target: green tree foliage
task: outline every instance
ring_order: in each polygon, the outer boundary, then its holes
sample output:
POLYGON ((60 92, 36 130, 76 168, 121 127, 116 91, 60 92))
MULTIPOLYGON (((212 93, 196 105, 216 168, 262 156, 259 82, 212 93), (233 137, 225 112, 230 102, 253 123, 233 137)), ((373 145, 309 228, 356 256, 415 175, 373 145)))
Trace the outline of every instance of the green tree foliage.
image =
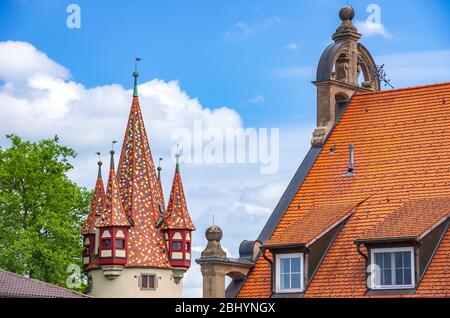
POLYGON ((33 278, 66 287, 66 280, 69 275, 66 271, 68 264, 74 264, 81 265, 82 243, 80 233, 81 226, 89 210, 91 192, 78 186, 67 177, 66 173, 73 168, 69 161, 76 156, 75 151, 59 144, 57 136, 36 143, 25 141, 15 135, 10 135, 11 146, 6 149, 0 148, 0 268, 22 274, 28 275, 33 278))

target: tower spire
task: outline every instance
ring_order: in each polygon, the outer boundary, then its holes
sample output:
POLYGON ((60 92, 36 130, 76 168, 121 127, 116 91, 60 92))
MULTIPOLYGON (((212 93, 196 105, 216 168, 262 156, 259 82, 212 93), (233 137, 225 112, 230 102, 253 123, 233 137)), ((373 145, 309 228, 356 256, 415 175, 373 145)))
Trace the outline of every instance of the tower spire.
POLYGON ((138 86, 137 79, 139 75, 139 74, 137 70, 137 65, 141 58, 137 57, 136 56, 135 63, 135 71, 133 72, 134 82, 134 90, 133 97, 138 97, 138 91, 137 84, 138 86))
POLYGON ((179 150, 179 146, 177 143, 177 150, 175 155, 176 161, 176 173, 179 173, 179 159, 181 155, 180 154, 179 150))
POLYGON ((99 158, 98 165, 98 175, 97 179, 102 179, 101 168, 102 164, 103 164, 101 160, 100 152, 96 152, 96 154, 97 154, 99 158))
POLYGON ((115 153, 114 148, 114 144, 118 142, 114 140, 112 141, 112 145, 110 153, 111 157, 110 162, 110 170, 114 170, 115 169, 114 160, 114 155, 115 153))
MULTIPOLYGON (((90 212, 82 229, 82 234, 94 234, 95 232, 96 221, 101 215, 105 206, 106 201, 105 192, 101 172, 101 167, 102 163, 99 159, 98 166, 98 174, 93 196, 92 198, 90 212)), ((100 156, 100 151, 95 153, 100 156)))
POLYGON ((162 229, 186 229, 192 231, 196 229, 192 222, 189 215, 185 198, 181 176, 179 165, 179 161, 180 155, 177 148, 177 154, 175 155, 177 162, 170 195, 168 206, 166 212, 166 216, 164 224, 162 229))
POLYGON ((160 156, 157 169, 158 173, 158 180, 161 181, 161 172, 162 168, 161 165, 161 161, 164 159, 161 157, 160 156))

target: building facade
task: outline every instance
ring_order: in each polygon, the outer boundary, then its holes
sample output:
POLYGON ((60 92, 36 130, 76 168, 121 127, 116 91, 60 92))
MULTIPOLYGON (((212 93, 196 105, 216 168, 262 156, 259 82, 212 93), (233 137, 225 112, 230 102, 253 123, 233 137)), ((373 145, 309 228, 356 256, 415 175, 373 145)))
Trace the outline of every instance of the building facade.
POLYGON ((204 277, 215 276, 203 287, 206 294, 236 297, 450 297, 450 232, 449 227, 450 205, 450 130, 450 83, 380 91, 380 72, 369 52, 359 41, 361 36, 352 22, 355 14, 354 9, 346 5, 339 13, 341 23, 333 37, 334 42, 325 50, 320 59, 314 84, 317 88, 317 127, 314 131, 311 148, 257 239, 251 242, 245 240, 241 245, 239 263, 247 263, 246 271, 235 277, 226 255, 206 255, 199 260, 204 277), (233 279, 225 292, 220 284, 226 274, 233 279))
POLYGON ((84 270, 88 274, 90 294, 94 297, 182 297, 182 277, 190 266, 192 233, 195 229, 188 212, 181 177, 178 156, 173 183, 167 209, 165 205, 160 177, 160 168, 156 169, 154 163, 140 107, 137 86, 138 74, 135 70, 134 75, 134 90, 132 103, 117 170, 114 161, 115 153, 112 149, 108 180, 105 193, 101 172, 102 163, 99 161, 99 170, 90 212, 82 229, 84 250, 83 252, 84 270))

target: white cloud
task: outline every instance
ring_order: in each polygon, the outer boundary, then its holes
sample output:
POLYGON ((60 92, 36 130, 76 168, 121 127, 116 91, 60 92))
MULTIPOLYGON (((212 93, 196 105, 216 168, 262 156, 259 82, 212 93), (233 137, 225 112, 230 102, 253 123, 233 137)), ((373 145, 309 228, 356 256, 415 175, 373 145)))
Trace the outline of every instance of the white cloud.
POLYGON ((271 182, 261 186, 252 187, 248 187, 244 188, 238 201, 234 203, 235 208, 239 210, 244 210, 246 213, 259 215, 267 215, 271 213, 274 207, 273 205, 281 196, 286 188, 287 185, 286 180, 283 182, 271 182))
POLYGON ((276 16, 272 16, 261 21, 251 24, 241 21, 236 23, 228 30, 224 33, 228 37, 246 38, 258 32, 266 29, 274 25, 281 24, 281 19, 276 16))
MULTIPOLYGON (((62 144, 72 147, 78 152, 78 156, 73 162, 75 169, 68 175, 75 181, 90 188, 94 186, 97 169, 95 151, 101 151, 106 156, 112 139, 122 140, 131 103, 132 91, 117 84, 110 84, 89 88, 71 78, 69 70, 55 62, 30 44, 23 42, 0 42, 0 79, 3 83, 0 90, 0 146, 10 146, 4 135, 15 133, 27 139, 37 140, 58 134, 62 144), (21 60, 27 57, 26 64, 21 60)), ((278 201, 283 184, 288 183, 309 145, 311 127, 304 128, 300 125, 294 129, 280 128, 280 172, 275 175, 260 175, 258 165, 233 165, 183 164, 181 168, 189 210, 197 228, 193 236, 193 246, 206 247, 204 233, 214 214, 216 221, 224 230, 222 245, 229 255, 236 258, 239 244, 244 239, 255 239, 261 230, 270 212, 278 201)), ((174 166, 172 161, 168 159, 172 145, 171 134, 173 129, 183 127, 191 130, 194 120, 201 119, 209 127, 221 129, 243 127, 243 121, 236 111, 228 107, 208 108, 182 90, 178 82, 155 79, 139 85, 140 102, 154 159, 164 155, 162 178, 166 199, 170 190, 174 166)), ((201 297, 201 276, 198 265, 194 261, 184 280, 184 296, 201 297)), ((202 249, 198 248, 193 255, 193 260, 199 256, 202 249)))
POLYGON ((266 103, 266 100, 264 96, 260 95, 256 95, 256 96, 250 99, 249 102, 252 104, 262 104, 266 103))
POLYGON ((357 28, 359 33, 360 33, 364 36, 369 37, 375 35, 380 35, 385 38, 388 39, 392 38, 392 35, 382 23, 373 23, 375 22, 369 20, 363 21, 359 21, 358 19, 355 23, 356 28, 357 28))
POLYGON ((32 45, 26 42, 5 41, 7 42, 0 42, 0 78, 7 81, 25 79, 36 74, 43 73, 57 78, 66 79, 70 76, 70 72, 64 67, 56 63, 47 57, 47 55, 39 51, 32 45))
POLYGON ((286 50, 296 50, 298 48, 298 44, 296 43, 291 43, 287 45, 283 48, 286 50))

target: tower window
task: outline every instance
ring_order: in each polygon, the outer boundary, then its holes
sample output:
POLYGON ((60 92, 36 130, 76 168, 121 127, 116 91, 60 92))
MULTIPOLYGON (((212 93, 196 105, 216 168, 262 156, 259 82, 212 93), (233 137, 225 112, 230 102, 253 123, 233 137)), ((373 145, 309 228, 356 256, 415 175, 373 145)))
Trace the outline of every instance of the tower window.
POLYGON ((154 274, 141 274, 140 281, 140 288, 143 289, 156 289, 156 275, 154 274))
POLYGON ((102 239, 103 247, 104 248, 111 248, 112 244, 112 243, 111 239, 104 239, 103 241, 102 239))
POLYGON ((125 240, 121 239, 116 239, 115 242, 115 247, 118 248, 122 249, 125 248, 125 240))
POLYGON ((414 288, 415 284, 414 269, 414 253, 412 247, 407 247, 405 248, 396 248, 374 249, 371 251, 372 269, 371 281, 372 289, 397 289, 414 288))
POLYGON ((178 241, 174 241, 172 244, 173 250, 179 251, 182 250, 182 242, 178 241))
POLYGON ((191 242, 186 242, 186 251, 190 251, 190 245, 191 247, 190 243, 191 242))
POLYGON ((299 253, 292 254, 276 254, 276 293, 286 293, 303 292, 303 254, 299 253))

